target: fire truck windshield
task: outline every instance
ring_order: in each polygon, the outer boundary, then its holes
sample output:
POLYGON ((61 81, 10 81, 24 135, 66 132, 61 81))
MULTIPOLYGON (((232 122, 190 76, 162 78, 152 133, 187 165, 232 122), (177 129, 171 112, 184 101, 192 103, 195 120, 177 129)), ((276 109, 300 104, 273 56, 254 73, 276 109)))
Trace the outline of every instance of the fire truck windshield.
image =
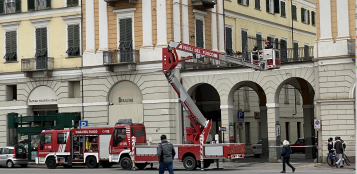
POLYGON ((126 139, 126 128, 116 128, 113 133, 113 147, 117 147, 117 145, 121 142, 126 139))

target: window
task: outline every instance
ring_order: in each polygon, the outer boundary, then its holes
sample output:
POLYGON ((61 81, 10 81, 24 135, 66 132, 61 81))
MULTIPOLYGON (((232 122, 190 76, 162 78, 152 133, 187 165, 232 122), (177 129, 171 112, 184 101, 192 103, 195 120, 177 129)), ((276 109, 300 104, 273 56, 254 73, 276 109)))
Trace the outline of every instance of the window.
POLYGON ((43 28, 36 28, 36 50, 35 57, 46 57, 47 55, 47 28, 45 27, 43 28))
POLYGON ((261 4, 260 0, 255 0, 255 9, 259 9, 260 11, 261 7, 260 2, 261 4))
POLYGON ((286 17, 286 2, 284 1, 279 2, 281 3, 281 15, 282 17, 286 17))
POLYGON ((6 53, 4 57, 5 61, 6 62, 17 61, 17 32, 15 31, 8 31, 10 32, 6 32, 5 35, 6 42, 5 49, 6 53))
POLYGON ((276 38, 274 40, 274 47, 275 49, 279 49, 279 40, 280 39, 276 38))
POLYGON ((286 133, 285 131, 286 135, 286 140, 289 141, 289 122, 285 122, 285 129, 286 133))
POLYGON ((243 30, 241 31, 241 35, 242 51, 242 55, 244 59, 248 59, 248 55, 249 57, 248 52, 248 34, 247 30, 243 30))
POLYGON ((17 85, 7 85, 6 88, 6 100, 8 101, 12 101, 17 100, 17 85))
POLYGON ((268 13, 272 13, 272 14, 276 13, 280 13, 279 5, 279 1, 281 0, 266 0, 266 10, 268 13))
POLYGON ((134 128, 131 128, 131 135, 133 138, 135 131, 134 133, 134 128))
POLYGON ((225 27, 226 29, 226 53, 229 55, 233 55, 233 44, 232 37, 233 39, 232 32, 232 28, 230 27, 225 27))
POLYGON ((294 41, 293 50, 293 60, 296 61, 298 60, 299 56, 299 50, 298 45, 299 45, 297 41, 294 41))
POLYGON ((245 5, 245 6, 249 6, 249 0, 237 0, 238 4, 245 5))
POLYGON ((2 149, 4 148, 0 148, 0 154, 2 154, 2 149))
POLYGON ((66 144, 67 137, 67 133, 57 133, 57 144, 66 144))
POLYGON ((143 138, 144 137, 146 136, 145 132, 145 128, 141 128, 143 138))
POLYGON ((262 35, 259 33, 257 33, 256 36, 256 43, 258 46, 258 50, 262 50, 263 44, 262 35))
POLYGON ((120 62, 133 62, 133 56, 132 51, 133 47, 132 30, 132 18, 127 18, 125 19, 120 19, 119 22, 119 32, 120 34, 119 47, 118 49, 120 53, 120 62))
POLYGON ((284 87, 284 104, 289 104, 289 87, 290 86, 286 85, 284 87))
POLYGON ((80 54, 80 35, 79 24, 77 25, 69 25, 67 30, 68 36, 68 48, 66 52, 68 55, 68 57, 73 56, 79 56, 80 54))
POLYGON ((296 104, 298 105, 302 104, 300 102, 300 95, 299 91, 295 88, 295 90, 294 88, 295 92, 296 104))
POLYGON ((315 20, 316 20, 315 17, 315 11, 311 11, 311 22, 314 27, 316 25, 315 20))
POLYGON ((300 131, 301 133, 301 122, 297 122, 297 135, 299 139, 301 136, 300 131))
POLYGON ((269 45, 273 45, 274 43, 273 44, 274 38, 274 36, 267 36, 267 40, 269 41, 269 45))
POLYGON ((67 97, 72 98, 79 98, 81 96, 80 93, 80 81, 70 81, 68 85, 68 94, 69 96, 67 97))
POLYGON ((141 134, 141 130, 139 129, 135 129, 135 136, 137 137, 141 137, 142 135, 141 134))
POLYGON ((250 122, 245 122, 245 138, 246 142, 244 143, 249 144, 251 143, 250 136, 250 122))
POLYGON ((0 14, 4 14, 19 13, 21 12, 21 0, 0 0, 0 14))
POLYGON ((79 4, 79 0, 67 0, 67 7, 78 6, 79 4))
POLYGON ((126 128, 116 128, 113 132, 113 147, 117 147, 119 143, 126 139, 126 128))
POLYGON ((3 148, 2 150, 2 154, 10 154, 10 150, 7 148, 3 148))
POLYGON ((294 3, 292 6, 292 18, 293 20, 297 20, 297 7, 294 3))
POLYGON ((310 14, 308 9, 302 8, 301 9, 301 20, 303 23, 310 24, 310 14))
POLYGON ((248 111, 250 111, 249 98, 249 88, 245 86, 244 88, 243 86, 243 92, 244 106, 244 111, 250 112, 248 111))
MULTIPOLYGON (((196 19, 195 21, 196 37, 195 36, 196 40, 196 46, 199 47, 204 48, 204 21, 200 19, 196 19)), ((201 58, 197 58, 197 60, 201 60, 199 61, 204 62, 204 57, 202 56, 201 58)))
POLYGON ((281 60, 287 60, 287 41, 285 39, 281 39, 280 42, 280 48, 281 60))
POLYGON ((50 9, 51 7, 51 0, 27 0, 28 4, 28 11, 33 11, 37 10, 50 9))

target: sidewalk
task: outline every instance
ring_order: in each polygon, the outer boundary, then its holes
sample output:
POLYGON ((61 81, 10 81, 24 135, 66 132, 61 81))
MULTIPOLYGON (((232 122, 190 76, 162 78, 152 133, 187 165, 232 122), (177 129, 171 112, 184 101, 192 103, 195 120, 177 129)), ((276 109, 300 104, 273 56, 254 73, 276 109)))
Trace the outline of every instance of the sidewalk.
MULTIPOLYGON (((330 166, 326 163, 319 163, 315 165, 315 167, 320 168, 332 168, 337 169, 335 166, 330 166)), ((342 169, 340 170, 345 169, 351 169, 355 170, 355 163, 351 163, 350 166, 346 165, 345 164, 343 168, 338 168, 338 169, 342 169)))

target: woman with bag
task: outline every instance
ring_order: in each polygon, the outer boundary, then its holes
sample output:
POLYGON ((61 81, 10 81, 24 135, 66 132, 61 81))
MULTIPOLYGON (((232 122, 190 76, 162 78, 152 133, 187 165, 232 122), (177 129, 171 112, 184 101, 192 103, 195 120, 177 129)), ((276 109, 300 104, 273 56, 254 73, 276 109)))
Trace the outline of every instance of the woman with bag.
POLYGON ((284 140, 283 145, 283 149, 281 155, 283 158, 283 171, 279 172, 282 173, 286 173, 286 169, 285 171, 286 167, 285 164, 287 164, 291 169, 292 167, 292 172, 296 171, 295 170, 295 169, 289 162, 291 150, 289 144, 290 143, 286 140, 284 140))

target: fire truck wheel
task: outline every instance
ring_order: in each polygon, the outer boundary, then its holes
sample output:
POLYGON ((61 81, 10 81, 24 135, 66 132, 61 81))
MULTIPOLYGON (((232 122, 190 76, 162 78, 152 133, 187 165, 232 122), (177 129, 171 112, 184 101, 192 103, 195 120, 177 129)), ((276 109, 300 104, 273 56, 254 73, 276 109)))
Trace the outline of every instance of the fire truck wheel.
POLYGON ((48 169, 55 169, 57 166, 56 161, 54 157, 49 157, 46 162, 46 165, 48 169))
POLYGON ((123 157, 120 161, 121 168, 126 170, 130 170, 132 167, 132 162, 130 158, 128 157, 123 157))
POLYGON ((6 164, 8 168, 13 168, 14 166, 13 162, 10 160, 8 160, 6 164))
POLYGON ((88 168, 97 168, 98 166, 98 165, 97 161, 95 157, 91 156, 92 157, 88 157, 86 161, 86 164, 88 168))
POLYGON ((195 158, 191 156, 188 156, 184 158, 183 163, 185 169, 188 170, 195 170, 197 168, 196 163, 196 162, 195 158))
POLYGON ((135 165, 138 169, 142 170, 146 168, 145 167, 147 166, 147 163, 136 163, 135 165))

